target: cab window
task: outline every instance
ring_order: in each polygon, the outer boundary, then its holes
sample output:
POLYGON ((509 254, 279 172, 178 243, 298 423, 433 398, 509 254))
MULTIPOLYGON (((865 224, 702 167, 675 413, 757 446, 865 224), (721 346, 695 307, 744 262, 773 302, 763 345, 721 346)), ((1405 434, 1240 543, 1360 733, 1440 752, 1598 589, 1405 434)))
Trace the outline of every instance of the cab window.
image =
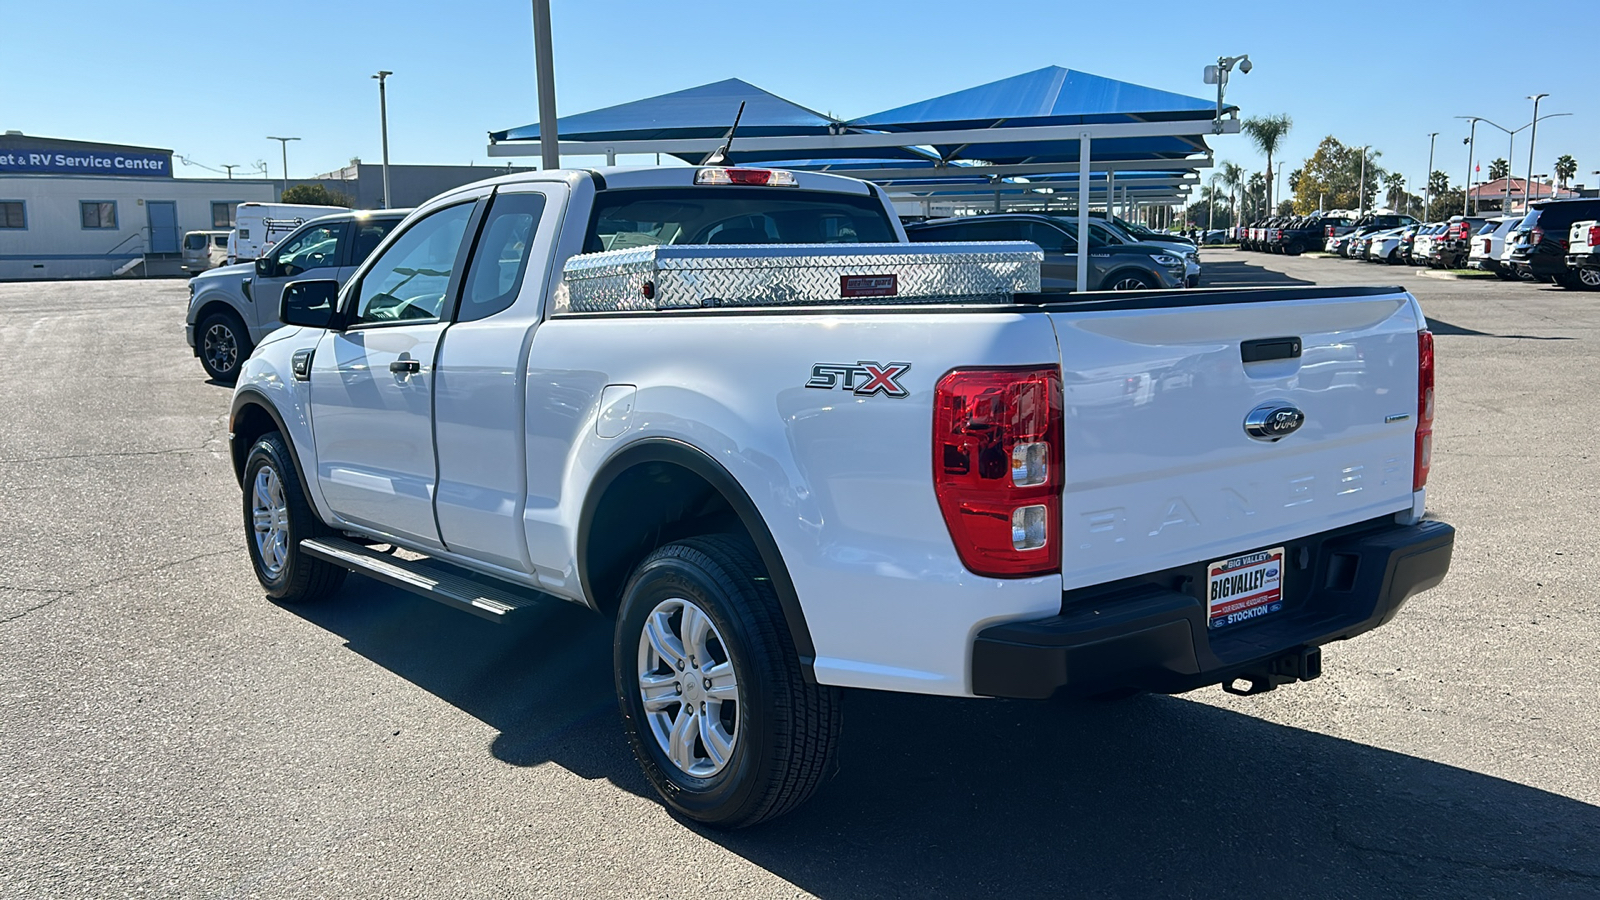
POLYGON ((364 325, 403 323, 414 324, 439 320, 459 254, 463 236, 475 204, 468 202, 441 209, 417 221, 388 246, 361 279, 353 325, 364 325))
POLYGON ((373 219, 356 221, 353 225, 351 265, 358 265, 365 261, 395 226, 399 223, 399 219, 391 218, 387 219, 373 219))
POLYGON ((467 269, 457 321, 470 321, 482 319, 509 308, 517 297, 528 263, 538 223, 545 207, 545 196, 539 193, 508 193, 496 195, 482 228, 481 234, 467 269))
POLYGON ((291 277, 313 269, 332 267, 339 265, 339 244, 344 231, 344 223, 331 223, 307 228, 281 245, 277 252, 279 274, 284 277, 291 277))

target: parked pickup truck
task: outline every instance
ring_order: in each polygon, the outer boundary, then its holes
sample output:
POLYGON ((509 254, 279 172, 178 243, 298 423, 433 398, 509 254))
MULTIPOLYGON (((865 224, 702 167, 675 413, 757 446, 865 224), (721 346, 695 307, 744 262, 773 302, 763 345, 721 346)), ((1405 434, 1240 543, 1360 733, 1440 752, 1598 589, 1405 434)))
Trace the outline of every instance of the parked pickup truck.
POLYGON ((681 167, 526 172, 452 190, 411 213, 349 280, 296 280, 282 291, 282 321, 244 364, 231 404, 230 439, 249 559, 268 596, 286 604, 327 599, 350 570, 496 621, 559 598, 615 618, 614 679, 631 749, 664 801, 684 816, 723 828, 751 824, 793 809, 833 770, 843 687, 1011 699, 1223 687, 1251 694, 1319 676, 1322 646, 1375 629, 1447 574, 1454 529, 1423 517, 1433 429, 1434 344, 1416 300, 1399 288, 1322 287, 1055 295, 1037 292, 1041 254, 1034 243, 909 244, 882 189, 840 176, 745 168, 681 167))
POLYGON ((222 383, 233 384, 244 359, 266 334, 281 326, 278 317, 279 296, 285 284, 314 272, 342 281, 348 278, 410 209, 369 212, 342 212, 317 218, 300 225, 260 259, 204 272, 189 281, 190 298, 186 319, 186 339, 208 376, 222 383))
POLYGON ((1583 220, 1573 224, 1569 229, 1567 264, 1570 277, 1584 290, 1600 290, 1600 220, 1583 220))

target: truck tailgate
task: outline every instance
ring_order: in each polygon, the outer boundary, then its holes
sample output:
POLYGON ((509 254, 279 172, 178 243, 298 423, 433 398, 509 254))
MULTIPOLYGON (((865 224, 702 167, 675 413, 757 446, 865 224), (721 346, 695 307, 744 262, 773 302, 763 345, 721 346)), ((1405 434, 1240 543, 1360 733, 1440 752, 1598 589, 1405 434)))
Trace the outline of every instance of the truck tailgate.
POLYGON ((1418 400, 1418 329, 1425 326, 1416 302, 1404 291, 1357 288, 1284 301, 1235 291, 1236 303, 1219 294, 1194 296, 1195 305, 1152 308, 1138 302, 1051 306, 1062 358, 1066 467, 1063 506, 1063 573, 1066 590, 1278 546, 1287 540, 1413 508, 1413 463, 1418 400), (1252 411, 1266 404, 1292 406, 1305 414, 1301 427, 1273 443, 1249 436, 1243 423, 1252 411), (1241 344, 1280 337, 1299 340, 1300 357, 1244 362, 1241 344))

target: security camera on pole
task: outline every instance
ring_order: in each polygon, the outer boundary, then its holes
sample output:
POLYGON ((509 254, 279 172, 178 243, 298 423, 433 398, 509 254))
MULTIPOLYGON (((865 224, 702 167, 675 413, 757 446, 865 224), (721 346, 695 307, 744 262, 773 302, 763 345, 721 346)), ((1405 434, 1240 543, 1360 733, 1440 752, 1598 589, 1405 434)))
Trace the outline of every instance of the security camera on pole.
POLYGON ((1222 134, 1223 98, 1230 71, 1236 64, 1242 74, 1249 74, 1253 67, 1247 54, 1233 57, 1219 57, 1216 65, 1205 66, 1204 75, 1205 84, 1217 84, 1217 97, 1214 127, 1214 134, 1222 134))

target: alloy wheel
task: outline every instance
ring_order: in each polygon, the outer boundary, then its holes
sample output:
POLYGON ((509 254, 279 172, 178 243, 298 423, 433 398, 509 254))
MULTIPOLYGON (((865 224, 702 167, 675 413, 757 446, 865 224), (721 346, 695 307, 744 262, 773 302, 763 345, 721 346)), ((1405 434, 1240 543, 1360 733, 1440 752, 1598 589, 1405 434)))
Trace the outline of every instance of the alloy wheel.
POLYGON ((659 749, 681 773, 697 778, 709 778, 722 770, 732 758, 739 740, 741 700, 735 671, 724 641, 710 617, 694 603, 679 597, 661 601, 647 616, 640 636, 638 652, 638 684, 646 721, 659 749))
POLYGON ((257 471, 252 487, 251 507, 254 539, 263 570, 270 578, 276 578, 283 570, 287 562, 289 537, 288 510, 281 479, 271 466, 263 466, 257 471))
POLYGON ((225 324, 219 323, 210 327, 206 332, 203 339, 203 352, 212 369, 218 372, 231 372, 238 360, 238 339, 230 328, 225 324))

